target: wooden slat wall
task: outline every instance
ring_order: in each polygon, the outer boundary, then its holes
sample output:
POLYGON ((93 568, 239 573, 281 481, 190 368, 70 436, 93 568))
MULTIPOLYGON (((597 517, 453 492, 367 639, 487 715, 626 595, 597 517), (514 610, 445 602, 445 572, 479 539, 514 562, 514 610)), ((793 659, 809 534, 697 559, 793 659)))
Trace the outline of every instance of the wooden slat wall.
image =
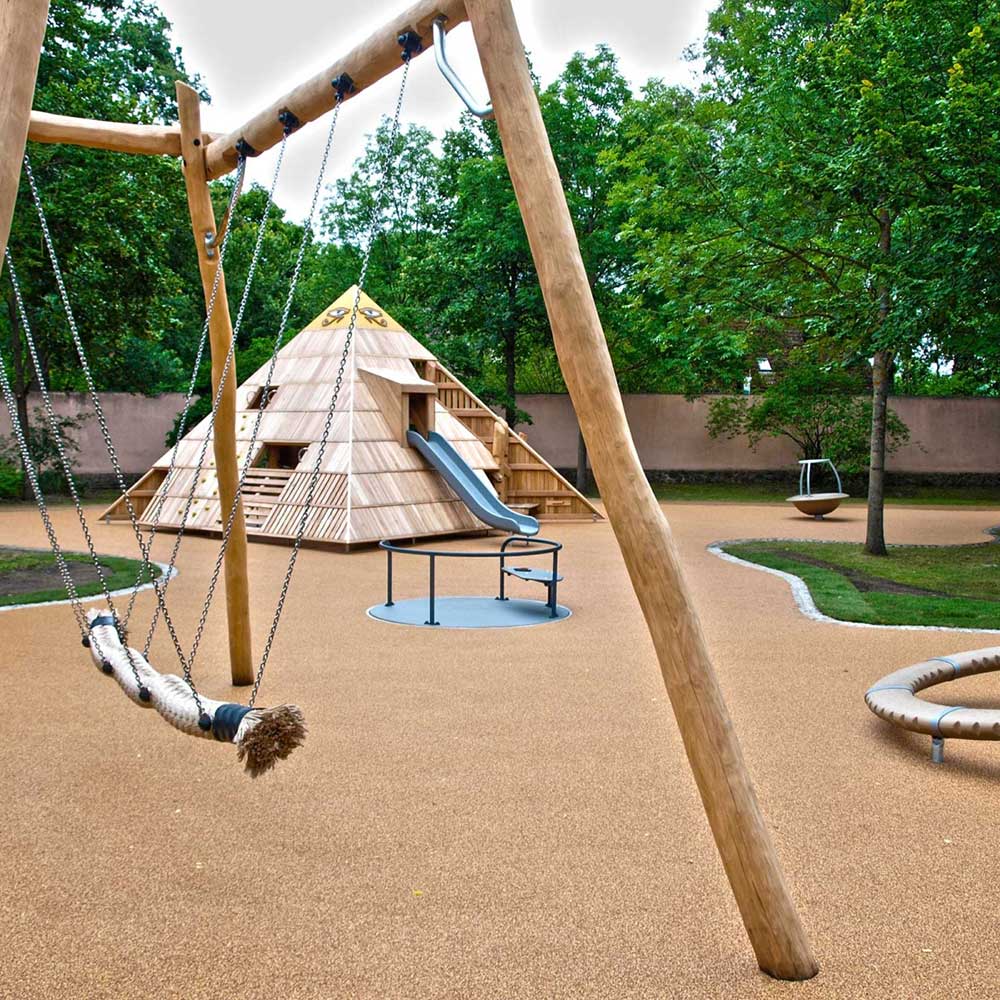
MULTIPOLYGON (((484 527, 417 453, 397 440, 399 428, 391 424, 358 374, 358 368, 389 369, 410 379, 429 378, 439 387, 435 415, 436 430, 451 441, 470 467, 497 476, 499 467, 492 453, 493 429, 499 418, 436 361, 433 354, 382 312, 386 327, 369 318, 358 326, 332 421, 305 533, 307 541, 348 544, 480 530, 484 527)), ((298 471, 254 468, 247 477, 243 493, 248 529, 252 537, 291 539, 297 530, 340 364, 347 330, 343 319, 322 325, 332 310, 354 302, 352 289, 282 348, 274 366, 271 395, 264 413, 248 408, 266 379, 268 364, 252 375, 237 391, 237 442, 239 461, 244 461, 256 419, 260 416, 255 462, 267 444, 305 446, 298 471)), ((512 469, 506 492, 511 503, 535 504, 541 517, 593 517, 593 507, 513 434, 508 459, 512 469)), ((159 482, 172 457, 169 451, 134 489, 134 503, 148 528, 162 499, 158 524, 177 529, 193 479, 198 455, 210 425, 206 417, 184 438, 177 451, 175 475, 166 487, 159 482)), ((213 532, 221 527, 213 450, 210 446, 196 486, 189 527, 213 532)), ((120 500, 106 512, 113 517, 124 516, 124 504, 120 500)))
MULTIPOLYGON (((510 480, 505 484, 508 503, 532 506, 534 515, 547 519, 597 519, 601 516, 594 505, 581 494, 513 432, 509 433, 508 463, 511 467, 510 480)), ((455 376, 437 362, 433 375, 438 387, 438 402, 448 409, 452 418, 466 427, 471 437, 477 439, 489 451, 492 446, 494 425, 505 422, 462 385, 455 376)), ((491 456, 490 470, 499 468, 491 456)), ((461 446, 456 443, 456 448, 461 451, 461 446)))

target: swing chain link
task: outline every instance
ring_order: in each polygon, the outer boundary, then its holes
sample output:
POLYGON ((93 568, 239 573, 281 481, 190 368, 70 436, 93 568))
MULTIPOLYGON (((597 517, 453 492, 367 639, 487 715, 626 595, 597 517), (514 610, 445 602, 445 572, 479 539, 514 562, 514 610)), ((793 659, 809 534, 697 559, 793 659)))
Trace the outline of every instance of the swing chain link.
MULTIPOLYGON (((172 450, 167 472, 161 485, 159 499, 151 515, 152 523, 148 540, 150 547, 155 538, 170 486, 176 477, 176 460, 190 413, 196 386, 220 287, 224 260, 231 228, 227 226, 219 252, 218 262, 204 322, 182 410, 178 422, 174 445, 172 450)), ((236 176, 224 219, 230 219, 241 191, 245 172, 246 160, 241 157, 238 162, 236 176)), ((164 586, 165 591, 172 577, 179 549, 186 525, 183 521, 179 526, 169 560, 164 586)), ((147 659, 159 617, 159 607, 157 605, 144 645, 143 654, 147 659)), ((139 581, 133 589, 122 626, 127 629, 135 604, 139 581)), ((199 464, 192 482, 192 493, 201 474, 203 465, 199 464)))
MULTIPOLYGON (((11 418, 12 429, 22 458, 25 474, 33 491, 42 521, 60 574, 68 594, 81 631, 81 638, 86 638, 89 631, 81 602, 61 548, 58 541, 31 456, 21 423, 17 416, 17 403, 7 373, 5 361, 0 357, 0 388, 11 418)), ((8 254, 7 259, 9 265, 11 260, 8 254)))
POLYGON ((404 69, 391 126, 388 147, 383 160, 382 180, 373 202, 371 227, 361 266, 349 324, 334 387, 327 410, 324 427, 313 466, 296 533, 273 619, 263 651, 248 705, 254 706, 280 622, 317 487, 321 467, 353 342, 362 292, 365 282, 377 233, 380 226, 380 212, 384 195, 391 182, 403 102, 410 68, 410 54, 408 50, 403 55, 404 69))
MULTIPOLYGON (((107 452, 128 512, 131 525, 142 556, 143 570, 149 573, 154 591, 176 652, 182 665, 186 669, 184 653, 165 602, 161 581, 152 573, 149 552, 125 483, 125 479, 110 432, 79 330, 72 309, 39 191, 30 162, 29 155, 25 153, 23 163, 45 243, 73 341, 107 452)), ((200 700, 195 696, 201 712, 200 700)))
MULTIPOLYGON (((215 417, 230 370, 234 367, 235 344, 241 328, 250 290, 263 249, 264 238, 287 143, 288 136, 284 135, 280 144, 278 158, 259 227, 251 260, 228 350, 213 402, 211 418, 202 443, 200 461, 202 461, 214 433, 215 417)), ((238 480, 231 510, 222 534, 222 540, 201 612, 190 652, 185 664, 184 678, 194 691, 194 686, 191 674, 193 664, 198 652, 219 577, 234 527, 247 468, 246 463, 238 480)), ((194 490, 193 488, 181 520, 186 522, 194 490)))
POLYGON ((105 570, 99 559, 72 472, 72 465, 65 450, 63 438, 47 385, 41 374, 42 368, 35 341, 30 324, 20 282, 9 246, 5 250, 8 274, 29 353, 42 399, 44 410, 71 497, 73 501, 90 557, 99 579, 105 599, 112 613, 117 617, 112 596, 107 585, 105 570))
MULTIPOLYGON (((219 386, 213 398, 209 423, 200 449, 171 552, 168 567, 173 571, 187 524, 187 519, 193 504, 198 482, 202 474, 209 444, 212 438, 215 417, 227 376, 232 348, 230 343, 230 351, 227 356, 219 386)), ((224 260, 232 227, 227 225, 219 255, 219 261, 208 306, 199 353, 199 362, 204 349, 220 285, 224 260)), ((242 156, 240 161, 240 172, 235 184, 226 217, 231 217, 243 183, 243 171, 246 161, 242 156)), ((157 608, 151 621, 144 645, 144 655, 148 657, 159 618, 159 608, 157 608)), ((160 505, 155 515, 153 529, 154 533, 167 498, 167 479, 160 487, 161 495, 160 505)), ((172 469, 182 440, 185 421, 181 421, 175 441, 171 462, 172 469)), ((197 376, 197 366, 189 388, 193 393, 193 383, 197 376)), ((248 275, 248 287, 253 279, 253 270, 248 275)), ((191 667, 188 663, 186 677, 190 674, 191 667)))
MULTIPOLYGON (((389 147, 383 158, 383 177, 373 202, 371 227, 363 258, 347 334, 302 512, 276 608, 248 704, 253 708, 279 625, 314 496, 355 333, 361 297, 381 219, 382 202, 390 183, 411 56, 408 46, 403 49, 404 70, 390 130, 389 147)), ((142 557, 142 567, 123 622, 130 620, 142 575, 151 573, 150 551, 167 493, 164 487, 147 542, 139 525, 72 310, 30 161, 25 153, 24 166, 71 333, 102 436, 142 557)), ((190 672, 198 650, 235 521, 263 414, 258 413, 189 657, 185 657, 164 600, 165 587, 154 576, 152 580, 158 606, 148 635, 144 655, 148 653, 158 619, 162 613, 200 715, 205 713, 190 672)), ((287 131, 283 138, 226 359, 214 399, 210 420, 165 579, 169 581, 203 464, 225 382, 233 362, 236 339, 241 328, 251 285, 262 253, 264 236, 287 141, 287 131)), ((28 475, 59 570, 85 640, 90 633, 79 596, 56 535, 20 423, 16 419, 16 404, 5 367, 0 358, 0 388, 8 407, 28 475)), ((306 223, 268 372, 264 391, 268 393, 301 271, 343 97, 339 91, 308 219, 306 223)), ((195 385, 221 280, 222 261, 231 231, 227 225, 197 355, 164 485, 165 488, 176 471, 176 458, 193 397, 195 385)), ((72 476, 60 434, 55 439, 87 545, 113 615, 114 608, 72 476)), ((232 212, 241 187, 246 158, 241 155, 228 213, 232 212)), ((47 391, 43 390, 47 416, 54 428, 57 420, 47 391)), ((27 330, 27 317, 19 287, 12 277, 19 309, 27 330)), ((35 371, 40 369, 34 343, 28 340, 35 371)), ((138 682, 139 676, 130 654, 129 659, 138 682)), ((12 276, 14 272, 8 251, 7 256, 12 276)))

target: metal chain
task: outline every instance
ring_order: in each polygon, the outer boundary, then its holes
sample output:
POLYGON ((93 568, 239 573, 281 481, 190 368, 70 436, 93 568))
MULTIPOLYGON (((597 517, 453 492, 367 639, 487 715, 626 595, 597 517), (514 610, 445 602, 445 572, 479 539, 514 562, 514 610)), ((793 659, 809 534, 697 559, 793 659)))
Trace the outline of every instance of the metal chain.
POLYGON ((43 402, 43 407, 53 438, 57 453, 78 518, 91 560, 98 575, 105 598, 112 613, 116 614, 112 597, 108 587, 104 567, 100 562, 75 481, 70 460, 65 450, 63 438, 48 388, 41 374, 42 368, 25 303, 20 282, 11 252, 8 246, 5 250, 5 259, 19 317, 43 402))
MULTIPOLYGON (((359 275, 358 287, 353 303, 351 316, 334 388, 327 411, 323 432, 312 471, 303 509, 274 616, 248 704, 252 707, 255 702, 277 631, 311 508, 319 475, 319 471, 328 441, 332 423, 355 333, 361 293, 366 278, 376 234, 381 221, 379 216, 382 198, 391 179, 395 144, 398 137, 402 105, 410 67, 410 54, 406 51, 403 56, 404 70, 391 127, 389 150, 384 158, 383 180, 377 193, 372 214, 372 224, 359 275)), ((96 388, 75 321, 34 176, 26 153, 25 158, 25 169, 42 228, 43 234, 77 351, 105 445, 115 473, 143 559, 145 570, 150 568, 149 547, 155 534, 159 516, 158 511, 148 545, 144 540, 134 509, 124 484, 124 478, 97 393, 96 388)), ((200 643, 212 598, 219 577, 233 527, 247 472, 252 462, 252 448, 256 441, 262 415, 262 410, 256 418, 250 445, 237 486, 237 491, 223 535, 222 543, 200 619, 190 657, 185 657, 179 643, 160 588, 154 578, 153 584, 158 600, 158 607, 148 640, 149 643, 158 618, 162 612, 184 670, 184 675, 200 711, 202 706, 191 677, 191 668, 200 643)), ((243 321, 251 284, 258 265, 263 243, 263 237, 273 200, 274 192, 286 145, 288 131, 281 142, 279 155, 263 218, 260 226, 252 260, 222 374, 213 404, 208 431, 204 439, 198 465, 198 474, 201 470, 225 381, 232 363, 236 338, 243 321)), ((5 368, 0 364, 4 394, 19 440, 39 507, 54 552, 60 565, 67 591, 77 602, 74 606, 79 621, 85 622, 73 582, 58 544, 30 458, 19 424, 16 420, 16 403, 10 390, 5 368)), ((312 223, 339 113, 341 98, 338 93, 338 99, 322 160, 319 179, 314 193, 309 219, 303 233, 303 239, 297 258, 290 289, 284 308, 278 336, 269 366, 264 392, 269 392, 276 360, 290 313, 292 301, 300 274, 307 242, 312 230, 312 223)), ((209 318, 214 305, 217 291, 220 283, 222 250, 220 250, 220 262, 209 304, 209 318)), ((198 479, 197 474, 193 480, 182 522, 181 531, 186 521, 188 512, 198 479)), ((185 401, 181 428, 183 428, 193 393, 193 379, 185 401)), ((203 352, 208 325, 206 320, 196 362, 196 372, 203 352)), ((181 436, 179 432, 173 451, 168 476, 174 469, 177 451, 181 436)), ((223 250, 228 240, 231 227, 227 227, 223 243, 223 250)), ((179 536, 171 560, 171 566, 179 543, 179 536)), ((88 631, 85 625, 80 625, 85 638, 88 631)), ((129 606, 129 616, 134 602, 134 594, 129 606)), ((82 507, 78 504, 79 512, 82 518, 82 507)), ((238 187, 234 186, 234 201, 238 187)))
MULTIPOLYGON (((148 549, 127 491, 124 477, 110 433, 83 344, 74 316, 36 181, 26 152, 24 159, 25 170, 46 246, 72 337, 99 425, 104 443, 129 515, 130 522, 142 555, 144 568, 149 570, 151 566, 148 549)), ((183 650, 166 606, 160 581, 150 572, 153 587, 176 652, 182 665, 186 664, 183 650)))
MULTIPOLYGON (((161 486, 159 499, 147 520, 151 519, 152 523, 147 544, 151 547, 157 532, 162 511, 167 499, 167 492, 176 474, 176 461, 180 444, 183 439, 203 358, 223 272, 223 265, 231 228, 227 226, 219 253, 218 263, 199 341, 170 459, 167 472, 161 486)), ((237 170, 225 218, 230 220, 242 188, 247 158, 241 156, 238 161, 237 170)), ((165 576, 164 591, 169 586, 185 525, 183 521, 179 526, 165 576)), ((123 628, 127 629, 135 605, 141 575, 133 589, 123 621, 123 628)), ((143 652, 147 659, 159 611, 158 606, 143 652)), ((192 483, 192 491, 202 471, 202 466, 198 465, 192 483)))
MULTIPOLYGON (((288 134, 287 130, 282 140, 263 215, 259 227, 252 257, 237 316, 222 372, 213 402, 209 424, 200 449, 199 466, 204 460, 208 445, 213 435, 216 415, 229 372, 234 366, 235 343, 241 328, 251 286, 262 254, 264 237, 287 142, 288 134)), ((231 517, 224 530, 212 580, 203 605, 191 651, 185 662, 184 678, 194 692, 194 687, 191 672, 205 626, 213 597, 218 573, 223 562, 235 519, 231 517)), ((181 520, 186 522, 193 498, 196 481, 194 479, 181 520)), ((244 472, 238 479, 234 509, 242 492, 244 472)))
MULTIPOLYGON (((319 203, 343 98, 339 90, 327 135, 308 214, 304 225, 295 263, 261 393, 262 400, 270 395, 278 355, 283 343, 306 251, 311 241, 316 211, 319 203)), ((263 404, 257 411, 234 497, 223 529, 223 539, 210 582, 189 660, 193 663, 198 651, 211 605, 221 572, 245 485, 246 477, 255 457, 255 450, 265 408, 263 404)))
MULTIPOLYGON (((42 374, 42 369, 17 273, 9 247, 4 251, 9 275, 29 354, 43 402, 43 406, 81 529, 106 602, 117 624, 118 617, 110 589, 84 511, 73 473, 72 465, 65 450, 63 437, 47 386, 42 374)), ((75 587, 68 593, 85 637, 89 631, 75 587)), ((19 436, 23 438, 25 450, 21 452, 25 462, 26 475, 29 467, 34 476, 35 470, 29 454, 30 449, 24 427, 19 425, 19 436)), ((144 686, 133 655, 126 645, 127 656, 135 681, 141 690, 144 686)), ((60 550, 57 555, 61 576, 66 565, 60 550)), ((125 630, 123 625, 119 633, 124 639, 125 630)), ((47 534, 52 526, 50 521, 46 526, 47 534)), ((47 520, 47 509, 43 515, 43 521, 47 520)), ((54 539, 54 532, 50 537, 50 545, 54 539)))
POLYGON ((24 469, 34 496, 56 564, 69 598, 84 644, 91 642, 101 659, 106 659, 99 645, 91 636, 83 606, 57 537, 39 481, 32 461, 25 434, 17 414, 17 403, 7 373, 5 360, 0 356, 0 389, 9 413, 12 429, 22 458, 24 469))
MULTIPOLYGON (((177 557, 206 457, 208 446, 211 441, 216 415, 230 368, 237 327, 231 340, 218 386, 213 398, 208 426, 199 451, 193 476, 185 500, 168 565, 172 572, 177 557)), ((232 230, 231 225, 226 228, 220 252, 219 263, 209 303, 208 316, 203 333, 203 339, 207 332, 220 284, 225 253, 232 230)), ((156 608, 144 644, 144 655, 148 657, 159 619, 159 608, 156 608)), ((243 296, 247 295, 256 271, 257 254, 248 274, 243 296)), ((237 181, 227 214, 231 220, 234 203, 242 184, 242 175, 237 181)), ((160 507, 154 523, 154 531, 166 499, 166 480, 161 488, 162 496, 160 507)), ((182 421, 175 441, 174 452, 175 457, 182 439, 184 426, 182 421)), ((260 223, 263 231, 271 205, 270 199, 260 223)), ((277 170, 271 188, 272 195, 277 177, 277 170)), ((241 163, 245 164, 245 158, 241 157, 241 163)))
POLYGON ((410 54, 407 50, 403 56, 404 68, 399 92, 393 117, 390 138, 383 164, 383 179, 374 199, 371 228, 363 257, 346 337, 335 384, 327 410, 323 432, 310 476, 310 480, 274 616, 263 651, 248 704, 254 706, 278 629, 311 509, 326 448, 355 332, 361 297, 377 233, 381 223, 380 213, 382 199, 391 181, 403 102, 410 66, 410 54))

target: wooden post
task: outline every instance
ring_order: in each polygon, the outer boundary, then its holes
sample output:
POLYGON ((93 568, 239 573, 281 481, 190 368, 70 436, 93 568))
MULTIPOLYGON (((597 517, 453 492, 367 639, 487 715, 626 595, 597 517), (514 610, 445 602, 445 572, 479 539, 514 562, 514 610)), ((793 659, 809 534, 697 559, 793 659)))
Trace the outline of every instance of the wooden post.
POLYGON ((819 970, 787 888, 709 657, 703 633, 687 592, 669 525, 645 478, 626 419, 612 364, 531 80, 510 0, 466 0, 506 159, 536 265, 560 363, 590 453, 591 465, 657 652, 662 673, 701 797, 728 877, 760 968, 776 978, 798 980, 811 978, 819 970))
MULTIPOLYGON (((187 197, 206 305, 209 301, 219 265, 216 222, 205 172, 205 153, 200 120, 200 99, 196 90, 177 80, 176 87, 181 133, 181 148, 187 197), (206 236, 210 237, 213 247, 210 257, 206 236)), ((225 584, 231 673, 233 685, 250 685, 254 679, 251 647, 246 528, 241 501, 237 510, 225 557, 225 584)), ((236 377, 234 356, 219 402, 214 425, 213 441, 223 528, 231 511, 238 484, 238 464, 235 431, 236 377)), ((209 328, 212 363, 212 392, 217 393, 233 335, 224 276, 220 275, 219 286, 209 328)))
POLYGON ((510 433, 507 424, 497 421, 493 427, 492 455, 498 466, 500 481, 498 492, 500 499, 506 504, 510 487, 511 470, 509 464, 509 439, 510 433))
POLYGON ((0 7, 0 271, 2 266, 18 189, 37 72, 48 12, 48 0, 6 0, 0 7))

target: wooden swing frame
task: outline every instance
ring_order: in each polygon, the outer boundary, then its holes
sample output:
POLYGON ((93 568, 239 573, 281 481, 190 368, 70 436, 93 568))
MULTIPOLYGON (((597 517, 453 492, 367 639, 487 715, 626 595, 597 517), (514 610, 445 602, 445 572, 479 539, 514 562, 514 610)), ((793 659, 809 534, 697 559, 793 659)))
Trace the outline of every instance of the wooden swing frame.
MULTIPOLYGON (((719 852, 760 969, 777 978, 802 981, 819 970, 789 892, 742 755, 681 570, 671 529, 646 479, 629 430, 615 374, 532 83, 511 0, 420 0, 344 57, 272 104, 238 129, 223 136, 205 135, 200 126, 200 99, 193 89, 178 81, 179 127, 100 122, 32 112, 31 106, 49 0, 13 0, 0 8, 0 199, 0 253, 6 248, 26 140, 66 143, 123 152, 183 157, 186 192, 206 302, 218 270, 217 229, 207 183, 236 168, 240 138, 259 154, 282 140, 279 112, 291 110, 303 126, 334 107, 332 79, 346 72, 360 92, 401 66, 398 35, 414 30, 429 47, 434 19, 445 16, 445 30, 470 20, 491 98, 501 141, 539 278, 559 361, 587 446, 592 468, 650 633, 684 745, 719 852)), ((234 684, 253 682, 245 523, 239 510, 226 556, 225 570, 231 668, 234 684)), ((222 509, 230 510, 238 482, 235 431, 235 379, 227 378, 217 417, 214 445, 222 509)), ((210 327, 213 391, 217 386, 233 334, 222 275, 210 327)))

